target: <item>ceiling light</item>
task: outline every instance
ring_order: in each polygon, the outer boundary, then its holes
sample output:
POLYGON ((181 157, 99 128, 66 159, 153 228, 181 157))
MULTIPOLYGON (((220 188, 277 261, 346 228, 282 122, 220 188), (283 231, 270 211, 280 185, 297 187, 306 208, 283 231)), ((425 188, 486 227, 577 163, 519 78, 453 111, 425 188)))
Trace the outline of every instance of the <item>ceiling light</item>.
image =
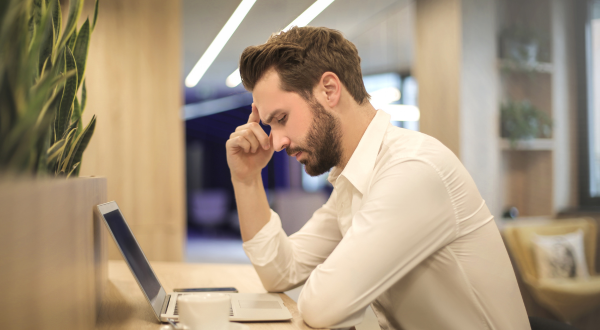
POLYGON ((318 0, 307 9, 299 16, 285 28, 281 31, 285 32, 294 26, 303 27, 307 25, 326 8, 335 0, 318 0))
MULTIPOLYGON (((307 25, 317 16, 335 0, 318 0, 308 8, 285 28, 281 31, 285 32, 294 26, 303 27, 307 25)), ((226 81, 226 85, 231 88, 238 86, 241 82, 241 77, 237 78, 236 75, 239 76, 239 68, 229 76, 226 81)))
POLYGON ((226 85, 231 88, 233 88, 237 86, 241 83, 241 76, 238 67, 232 74, 227 77, 226 81, 226 85))
POLYGON ((257 0, 243 0, 216 37, 188 75, 185 80, 185 85, 190 88, 195 86, 199 81, 218 55, 237 28, 257 0))
POLYGON ((419 109, 415 106, 409 105, 389 104, 381 107, 380 109, 391 115, 391 121, 419 121, 420 117, 420 113, 419 109))
POLYGON ((395 87, 387 87, 374 91, 370 93, 371 97, 370 101, 375 108, 379 108, 383 106, 400 100, 401 96, 401 93, 399 89, 395 87))

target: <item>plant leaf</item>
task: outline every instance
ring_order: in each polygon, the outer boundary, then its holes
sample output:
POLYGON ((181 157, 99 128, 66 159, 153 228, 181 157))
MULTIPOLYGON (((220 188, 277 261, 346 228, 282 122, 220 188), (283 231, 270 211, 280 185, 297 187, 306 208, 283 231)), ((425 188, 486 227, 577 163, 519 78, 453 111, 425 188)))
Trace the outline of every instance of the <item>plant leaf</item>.
POLYGON ((48 149, 46 153, 47 157, 46 164, 48 164, 53 161, 55 161, 58 157, 59 153, 63 151, 65 147, 65 145, 66 139, 62 139, 58 141, 48 149))
POLYGON ((75 46, 77 38, 77 30, 74 30, 69 39, 67 43, 67 47, 73 50, 75 46))
POLYGON ((81 122, 81 111, 79 103, 77 97, 76 97, 74 101, 73 108, 73 114, 71 119, 73 123, 77 124, 77 135, 81 134, 82 128, 83 128, 81 122))
POLYGON ((99 0, 96 0, 95 7, 93 23, 92 28, 92 32, 95 28, 98 15, 98 12, 99 0))
POLYGON ((89 19, 86 20, 79 31, 77 39, 73 53, 76 62, 78 79, 77 80, 77 86, 80 86, 85 73, 86 63, 89 48, 90 32, 90 26, 89 19))
MULTIPOLYGON (((79 137, 79 140, 77 144, 75 153, 71 161, 73 163, 81 163, 83 154, 94 132, 96 123, 96 116, 94 115, 90 121, 88 125, 79 137)), ((78 176, 78 170, 77 173, 78 176)))
POLYGON ((85 110, 87 99, 87 95, 86 82, 84 78, 83 83, 82 89, 81 108, 81 114, 83 114, 85 110))
POLYGON ((76 28, 76 25, 82 10, 83 0, 69 0, 69 12, 66 25, 65 24, 65 29, 62 36, 57 48, 61 50, 64 48, 68 40, 73 32, 76 28))
POLYGON ((54 41, 52 42, 56 43, 59 37, 61 32, 62 22, 62 14, 59 0, 53 0, 54 4, 53 4, 48 8, 52 8, 52 20, 54 28, 54 41))
MULTIPOLYGON (((77 89, 77 74, 68 78, 64 87, 62 98, 58 110, 56 118, 57 118, 56 129, 57 136, 62 136, 71 119, 70 116, 72 112, 72 108, 77 89)), ((66 68, 67 72, 73 71, 77 72, 76 63, 71 50, 67 47, 65 51, 66 68)))
MULTIPOLYGON (((37 33, 41 33, 42 38, 41 45, 41 50, 39 54, 39 67, 41 72, 44 64, 48 58, 51 58, 49 65, 55 64, 51 57, 54 51, 55 39, 57 38, 54 25, 55 24, 53 20, 48 20, 47 23, 40 27, 40 31, 37 33)), ((57 1, 56 1, 50 6, 56 6, 57 1)))
POLYGON ((65 138, 65 146, 59 154, 58 159, 58 165, 55 174, 57 175, 63 172, 64 174, 66 167, 70 160, 73 151, 74 143, 73 144, 75 138, 76 128, 72 128, 69 132, 65 138), (65 152, 69 152, 65 157, 65 152))
POLYGON ((38 177, 46 175, 47 169, 47 158, 48 154, 47 150, 49 150, 50 146, 51 132, 50 127, 47 127, 47 131, 43 139, 40 150, 37 150, 38 155, 38 162, 37 166, 36 173, 38 177))
MULTIPOLYGON (((68 172, 67 178, 69 178, 78 167, 80 163, 77 163, 73 165, 73 167, 69 173, 68 172)), ((78 172, 79 171, 75 172, 78 173, 78 172)))

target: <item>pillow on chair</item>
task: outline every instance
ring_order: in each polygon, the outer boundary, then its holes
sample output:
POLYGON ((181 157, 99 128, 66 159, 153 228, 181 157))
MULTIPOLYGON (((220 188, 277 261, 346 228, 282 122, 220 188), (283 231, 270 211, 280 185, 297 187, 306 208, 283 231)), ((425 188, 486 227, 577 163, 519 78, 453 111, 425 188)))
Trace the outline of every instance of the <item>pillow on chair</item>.
POLYGON ((561 235, 545 236, 534 234, 532 238, 534 253, 539 279, 556 278, 589 278, 589 274, 586 262, 584 248, 584 237, 582 229, 572 233, 561 235))

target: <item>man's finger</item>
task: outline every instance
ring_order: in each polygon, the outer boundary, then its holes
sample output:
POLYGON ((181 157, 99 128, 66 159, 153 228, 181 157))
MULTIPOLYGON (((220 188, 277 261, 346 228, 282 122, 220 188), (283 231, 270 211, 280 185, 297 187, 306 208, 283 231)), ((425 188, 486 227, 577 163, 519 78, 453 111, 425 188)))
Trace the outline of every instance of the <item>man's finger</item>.
POLYGON ((249 123, 254 122, 259 123, 260 121, 260 119, 257 108, 253 102, 252 105, 252 111, 249 117, 248 122, 249 123))
POLYGON ((236 136, 235 138, 231 139, 230 147, 234 148, 238 148, 242 149, 245 153, 249 153, 251 150, 251 145, 249 141, 247 140, 242 136, 236 136))
POLYGON ((241 133, 245 131, 252 131, 256 137, 256 138, 260 143, 263 149, 268 150, 271 144, 269 140, 269 138, 266 133, 263 129, 259 124, 255 122, 251 122, 238 127, 236 129, 234 133, 241 133))

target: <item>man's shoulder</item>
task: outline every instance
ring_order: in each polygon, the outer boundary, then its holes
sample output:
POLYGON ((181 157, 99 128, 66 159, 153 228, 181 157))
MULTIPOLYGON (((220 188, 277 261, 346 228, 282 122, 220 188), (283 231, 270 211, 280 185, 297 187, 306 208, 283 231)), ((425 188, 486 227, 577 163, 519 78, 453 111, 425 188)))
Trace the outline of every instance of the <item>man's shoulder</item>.
POLYGON ((386 131, 378 157, 378 163, 382 161, 389 164, 412 160, 420 160, 432 164, 452 162, 458 160, 452 151, 447 148, 444 144, 435 138, 424 133, 410 130, 389 125, 386 131))

